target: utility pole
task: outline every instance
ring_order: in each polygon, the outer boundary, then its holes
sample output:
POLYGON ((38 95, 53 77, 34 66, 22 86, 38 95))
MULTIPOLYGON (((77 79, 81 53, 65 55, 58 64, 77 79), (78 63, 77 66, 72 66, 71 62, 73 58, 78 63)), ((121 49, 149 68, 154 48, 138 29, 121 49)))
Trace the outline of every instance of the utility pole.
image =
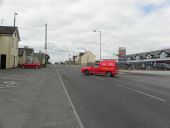
POLYGON ((44 56, 45 62, 45 66, 47 63, 47 57, 46 59, 47 51, 47 24, 45 24, 45 47, 44 48, 45 52, 44 56))
POLYGON ((45 52, 47 55, 47 24, 45 24, 45 52))
POLYGON ((4 20, 2 17, 0 20, 0 25, 2 25, 4 20))
POLYGON ((102 58, 101 57, 101 51, 102 53, 101 48, 101 42, 102 38, 101 40, 102 36, 102 31, 100 30, 93 30, 93 32, 99 32, 100 34, 100 62, 102 58))
POLYGON ((18 15, 15 11, 14 16, 14 26, 15 28, 16 20, 16 15, 18 15))

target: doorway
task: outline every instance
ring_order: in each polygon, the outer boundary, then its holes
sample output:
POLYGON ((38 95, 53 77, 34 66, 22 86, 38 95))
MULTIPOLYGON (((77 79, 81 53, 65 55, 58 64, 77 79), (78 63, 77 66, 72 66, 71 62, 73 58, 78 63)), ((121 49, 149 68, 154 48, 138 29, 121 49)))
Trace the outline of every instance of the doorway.
POLYGON ((0 65, 1 70, 2 69, 6 69, 6 56, 7 55, 4 54, 0 55, 0 63, 1 61, 0 65))

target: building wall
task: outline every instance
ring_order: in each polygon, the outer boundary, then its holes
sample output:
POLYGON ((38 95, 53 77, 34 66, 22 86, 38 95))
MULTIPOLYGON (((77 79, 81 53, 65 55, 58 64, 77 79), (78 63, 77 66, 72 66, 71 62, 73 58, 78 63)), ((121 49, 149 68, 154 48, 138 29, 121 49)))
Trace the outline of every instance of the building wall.
POLYGON ((0 35, 0 54, 6 54, 6 68, 13 68, 18 66, 18 45, 19 41, 17 37, 17 35, 15 35, 15 32, 12 36, 8 35, 9 36, 4 35, 0 35))
POLYGON ((78 55, 75 59, 75 63, 78 64, 79 62, 79 57, 78 55))
POLYGON ((12 36, 12 38, 10 38, 10 40, 11 44, 10 42, 11 48, 10 46, 11 50, 11 55, 10 64, 10 68, 17 67, 18 67, 18 49, 19 41, 17 36, 18 35, 14 33, 12 36))
POLYGON ((34 56, 34 62, 37 63, 41 63, 40 59, 38 57, 34 56))
POLYGON ((24 53, 23 56, 18 57, 18 64, 21 65, 26 63, 26 55, 24 53))
POLYGON ((88 51, 88 52, 85 53, 81 58, 81 65, 87 65, 89 63, 95 63, 96 57, 94 54, 88 51))

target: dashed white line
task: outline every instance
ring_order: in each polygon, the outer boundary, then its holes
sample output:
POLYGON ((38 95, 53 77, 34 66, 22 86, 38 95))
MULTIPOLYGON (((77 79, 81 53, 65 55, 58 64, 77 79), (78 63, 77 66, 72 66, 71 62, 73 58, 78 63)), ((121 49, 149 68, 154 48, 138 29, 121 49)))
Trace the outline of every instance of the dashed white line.
POLYGON ((55 65, 55 68, 58 75, 63 87, 66 94, 70 103, 74 114, 79 124, 79 126, 80 128, 84 128, 84 125, 83 125, 81 120, 76 110, 74 105, 68 92, 65 86, 60 74, 59 73, 59 72, 56 67, 55 65))

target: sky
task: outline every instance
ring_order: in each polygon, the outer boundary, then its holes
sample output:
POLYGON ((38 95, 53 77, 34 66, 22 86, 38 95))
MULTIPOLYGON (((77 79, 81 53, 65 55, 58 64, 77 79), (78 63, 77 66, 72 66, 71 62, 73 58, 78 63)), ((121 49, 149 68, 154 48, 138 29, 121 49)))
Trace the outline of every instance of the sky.
POLYGON ((93 30, 97 30, 102 31, 102 58, 108 59, 113 58, 113 54, 118 54, 118 47, 126 47, 127 54, 130 54, 170 48, 170 0, 26 0, 0 0, 0 25, 5 26, 13 26, 14 12, 19 13, 16 17, 16 25, 19 29, 20 37, 21 35, 20 47, 27 46, 35 49, 35 52, 44 51, 45 35, 45 24, 48 24, 48 52, 53 62, 64 61, 74 54, 75 55, 86 50, 92 51, 99 60, 100 42, 100 37, 98 32, 94 33, 93 30))

